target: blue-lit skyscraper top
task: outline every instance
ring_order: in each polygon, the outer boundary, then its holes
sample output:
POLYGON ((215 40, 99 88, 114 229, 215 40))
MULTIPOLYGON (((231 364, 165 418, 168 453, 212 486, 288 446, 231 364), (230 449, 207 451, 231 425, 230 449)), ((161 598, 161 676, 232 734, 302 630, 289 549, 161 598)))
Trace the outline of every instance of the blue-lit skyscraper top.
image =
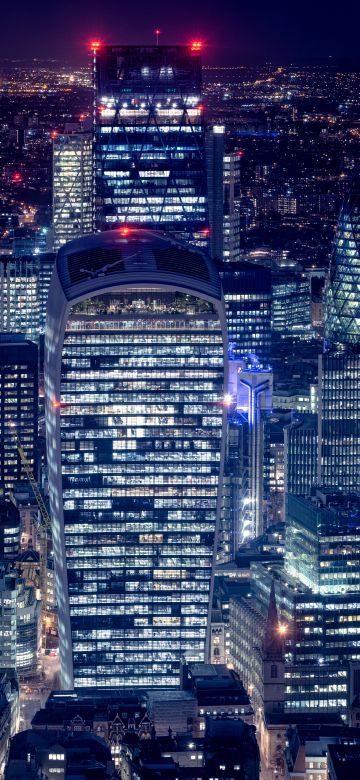
POLYGON ((350 346, 360 345, 360 177, 360 169, 356 169, 341 211, 335 239, 335 244, 330 269, 330 278, 327 293, 326 318, 326 336, 330 341, 350 346))
POLYGON ((97 222, 102 229, 111 228, 123 223, 169 231, 179 237, 205 247, 208 239, 207 179, 206 175, 204 111, 201 95, 201 44, 197 42, 188 46, 101 46, 95 52, 95 140, 97 207, 97 222))
POLYGON ((240 544, 261 534, 264 528, 263 473, 264 443, 264 419, 271 410, 272 402, 272 369, 268 365, 264 366, 258 357, 254 354, 245 355, 236 360, 232 359, 231 345, 229 351, 229 374, 228 393, 225 399, 229 412, 229 446, 237 463, 235 467, 233 482, 234 506, 234 549, 237 550, 240 544), (241 463, 241 477, 237 470, 241 463))
MULTIPOLYGON (((234 356, 233 346, 231 342, 229 344, 229 391, 226 398, 230 413, 234 414, 234 423, 236 420, 236 415, 242 417, 252 425, 254 421, 254 411, 251 388, 258 387, 262 389, 264 384, 272 383, 272 369, 268 364, 264 364, 256 354, 249 353, 238 358, 234 356)), ((267 411, 271 411, 271 393, 266 402, 265 407, 267 411)))

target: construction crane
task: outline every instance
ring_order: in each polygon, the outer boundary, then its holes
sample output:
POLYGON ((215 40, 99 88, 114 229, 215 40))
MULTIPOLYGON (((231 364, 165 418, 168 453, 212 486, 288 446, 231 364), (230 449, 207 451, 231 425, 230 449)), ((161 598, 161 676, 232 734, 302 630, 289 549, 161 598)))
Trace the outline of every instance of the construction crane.
MULTIPOLYGON (((48 532, 51 528, 51 520, 42 496, 37 482, 35 479, 32 469, 16 431, 14 429, 14 438, 21 462, 26 474, 31 487, 39 509, 41 530, 40 535, 40 583, 42 603, 42 613, 41 617, 42 627, 42 639, 43 647, 46 651, 46 634, 47 612, 47 593, 48 583, 47 570, 48 548, 47 540, 48 532)), ((15 424, 11 426, 15 429, 15 424)))

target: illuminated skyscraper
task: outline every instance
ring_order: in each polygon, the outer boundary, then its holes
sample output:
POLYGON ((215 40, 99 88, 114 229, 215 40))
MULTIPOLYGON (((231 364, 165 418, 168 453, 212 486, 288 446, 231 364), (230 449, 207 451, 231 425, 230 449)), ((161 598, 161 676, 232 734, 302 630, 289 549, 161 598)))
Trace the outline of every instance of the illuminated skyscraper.
POLYGON ((223 208, 224 212, 223 217, 223 258, 225 262, 240 262, 241 245, 241 160, 242 154, 241 150, 237 149, 232 151, 225 151, 223 159, 223 199, 224 203, 223 208))
POLYGON ((36 340, 38 336, 39 312, 38 277, 38 257, 31 255, 18 258, 5 256, 0 259, 0 330, 15 333, 22 333, 32 340, 36 340))
POLYGON ((27 478, 21 463, 16 444, 16 434, 20 440, 31 467, 35 470, 37 446, 38 400, 38 352, 37 345, 24 339, 21 334, 0 334, 0 482, 4 487, 6 496, 12 491, 16 482, 27 478))
POLYGON ((74 131, 58 135, 53 142, 53 245, 55 250, 59 249, 63 244, 73 239, 92 232, 93 223, 93 141, 91 132, 74 131))
POLYGON ((31 340, 37 342, 40 335, 44 333, 45 325, 47 298, 55 257, 53 253, 34 254, 18 257, 6 256, 0 257, 0 331, 11 333, 21 333, 31 340))
POLYGON ((269 596, 274 586, 285 639, 285 711, 294 713, 314 711, 340 713, 346 719, 354 696, 360 693, 360 650, 358 644, 358 628, 360 609, 359 578, 360 551, 358 542, 360 526, 360 501, 357 495, 320 487, 312 490, 311 497, 288 495, 286 503, 285 534, 285 567, 261 562, 252 564, 250 592, 230 600, 230 655, 235 667, 248 687, 254 687, 255 706, 260 678, 256 650, 262 633, 269 596))
POLYGON ((311 293, 310 278, 304 274, 296 272, 292 269, 277 268, 273 270, 272 277, 272 331, 282 339, 289 338, 310 339, 314 336, 311 322, 311 293))
POLYGON ((284 487, 285 493, 306 497, 310 495, 311 490, 317 482, 318 440, 318 422, 316 414, 293 414, 291 422, 284 430, 284 487))
POLYGON ((62 682, 65 687, 178 684, 181 657, 201 662, 205 653, 217 519, 220 507, 224 436, 224 388, 226 380, 226 322, 219 278, 206 256, 155 232, 124 228, 75 241, 60 250, 50 290, 47 324, 45 366, 48 462, 59 619, 62 682))
POLYGON ((208 241, 208 221, 204 107, 202 103, 201 43, 195 42, 188 46, 101 46, 94 50, 95 92, 97 223, 101 230, 123 224, 160 229, 202 246, 206 246, 208 241))
POLYGON ((318 482, 333 487, 339 487, 349 492, 358 492, 360 488, 360 347, 344 349, 335 346, 319 357, 319 443, 318 482))
POLYGON ((249 355, 237 360, 229 360, 229 392, 226 397, 228 408, 228 431, 227 436, 223 502, 220 525, 218 557, 221 562, 233 559, 241 544, 263 533, 265 516, 263 495, 264 485, 264 424, 267 414, 271 411, 272 393, 272 372, 270 368, 262 365, 255 355, 249 355))
POLYGON ((209 196, 209 217, 211 254, 214 259, 232 263, 240 261, 241 245, 241 160, 243 152, 239 149, 226 149, 225 125, 214 125, 207 133, 208 192, 209 196))
POLYGON ((329 349, 320 357, 319 368, 319 447, 318 480, 323 484, 358 493, 360 486, 360 264, 360 208, 359 169, 353 178, 342 208, 340 215, 330 267, 330 279, 327 287, 325 313, 327 345, 329 349))
POLYGON ((246 262, 224 263, 219 267, 222 280, 227 318, 229 341, 234 356, 238 357, 249 354, 256 354, 262 363, 266 364, 270 361, 271 348, 271 272, 269 268, 246 262))
POLYGON ((55 253, 44 253, 38 256, 38 295, 39 317, 38 330, 40 334, 44 334, 45 330, 47 302, 51 278, 55 262, 55 253))
POLYGON ((221 261, 223 256, 223 234, 224 212, 224 142, 225 126, 221 125, 216 125, 208 129, 206 136, 206 146, 208 185, 209 207, 210 249, 211 257, 217 261, 221 261))
POLYGON ((330 283, 327 288, 325 315, 326 323, 326 337, 333 343, 357 347, 360 343, 360 296, 359 292, 360 278, 360 169, 356 169, 340 213, 335 241, 335 245, 330 266, 330 283))

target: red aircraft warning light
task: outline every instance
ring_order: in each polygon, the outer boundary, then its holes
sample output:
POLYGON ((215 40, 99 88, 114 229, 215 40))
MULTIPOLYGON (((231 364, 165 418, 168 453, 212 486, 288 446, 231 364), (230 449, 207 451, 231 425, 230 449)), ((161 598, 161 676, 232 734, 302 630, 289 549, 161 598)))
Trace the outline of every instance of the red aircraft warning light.
POLYGON ((54 130, 53 130, 50 135, 51 135, 51 139, 55 140, 58 136, 58 131, 54 130))
POLYGON ((194 40, 196 41, 192 41, 191 46, 191 51, 194 52, 199 52, 202 50, 203 46, 203 42, 199 40, 194 40))
POLYGON ((94 52, 96 52, 100 49, 101 45, 101 41, 97 40, 93 40, 90 45, 91 49, 94 52))
POLYGON ((14 172, 12 176, 12 181, 15 183, 20 183, 23 181, 23 177, 21 173, 19 172, 14 172))

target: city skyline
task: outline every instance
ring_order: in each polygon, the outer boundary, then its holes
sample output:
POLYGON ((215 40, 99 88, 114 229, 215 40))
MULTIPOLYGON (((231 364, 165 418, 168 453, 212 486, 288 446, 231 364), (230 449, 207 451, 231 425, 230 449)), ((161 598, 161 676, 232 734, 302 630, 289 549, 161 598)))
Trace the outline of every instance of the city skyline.
POLYGON ((206 64, 238 64, 244 61, 280 61, 345 59, 358 60, 357 30, 360 22, 360 9, 356 4, 346 3, 342 15, 330 13, 325 0, 313 4, 308 0, 299 8, 284 0, 271 4, 261 0, 253 8, 248 3, 231 0, 220 8, 215 2, 208 4, 201 0, 194 6, 189 0, 185 0, 179 11, 169 8, 165 0, 158 0, 149 7, 142 1, 134 11, 129 8, 120 12, 115 0, 111 0, 100 10, 97 3, 80 0, 75 5, 66 0, 59 7, 40 0, 32 8, 23 0, 19 0, 16 6, 8 8, 0 34, 2 57, 37 58, 62 58, 79 62, 85 60, 87 43, 97 37, 107 44, 120 42, 126 44, 142 43, 149 45, 156 41, 154 30, 160 29, 160 41, 165 44, 174 43, 185 44, 194 39, 203 41, 206 46, 206 64))
POLYGON ((31 15, 19 0, 16 25, 11 9, 4 29, 12 55, 0 64, 0 353, 0 707, 0 771, 6 779, 77 776, 99 780, 220 780, 295 780, 348 780, 360 776, 360 445, 359 430, 360 388, 360 64, 352 64, 360 13, 355 7, 334 16, 324 4, 259 3, 255 8, 242 2, 165 8, 165 1, 120 12, 113 0, 100 10, 93 1, 50 7, 39 1, 31 15))

